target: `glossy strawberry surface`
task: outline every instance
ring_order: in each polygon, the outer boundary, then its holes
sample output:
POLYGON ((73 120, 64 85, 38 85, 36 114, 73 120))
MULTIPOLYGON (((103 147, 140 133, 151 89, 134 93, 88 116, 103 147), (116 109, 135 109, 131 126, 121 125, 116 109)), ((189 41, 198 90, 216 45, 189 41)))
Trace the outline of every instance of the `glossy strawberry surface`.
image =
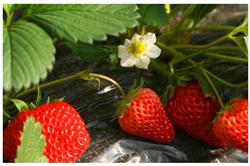
POLYGON ((130 101, 130 105, 118 119, 120 125, 123 130, 128 133, 132 135, 148 139, 159 143, 166 144, 170 143, 175 137, 175 132, 171 122, 166 115, 164 109, 160 100, 156 93, 150 89, 146 88, 141 88, 138 93, 136 97, 130 101))
POLYGON ((20 143, 21 139, 21 133, 23 129, 23 125, 26 120, 27 116, 33 116, 36 122, 40 122, 42 129, 42 133, 45 137, 46 143, 44 151, 44 155, 48 158, 49 162, 75 162, 85 151, 88 147, 90 143, 90 138, 88 132, 84 123, 81 117, 75 109, 70 105, 65 102, 54 102, 56 103, 42 105, 34 110, 28 110, 17 114, 4 130, 3 135, 3 148, 4 158, 9 161, 14 162, 16 156, 17 148, 20 143))
POLYGON ((213 129, 216 136, 221 140, 226 141, 229 146, 240 149, 244 151, 248 152, 248 100, 246 99, 242 99, 238 100, 234 100, 230 103, 231 107, 232 108, 224 110, 222 114, 218 116, 213 126, 213 129))
POLYGON ((215 117, 216 113, 220 108, 218 102, 204 96, 199 86, 197 81, 189 81, 185 87, 176 87, 174 96, 169 102, 167 108, 166 106, 166 111, 171 121, 173 122, 174 126, 183 130, 192 136, 213 146, 222 147, 226 145, 225 143, 217 139, 214 134, 210 123, 213 119, 215 117))

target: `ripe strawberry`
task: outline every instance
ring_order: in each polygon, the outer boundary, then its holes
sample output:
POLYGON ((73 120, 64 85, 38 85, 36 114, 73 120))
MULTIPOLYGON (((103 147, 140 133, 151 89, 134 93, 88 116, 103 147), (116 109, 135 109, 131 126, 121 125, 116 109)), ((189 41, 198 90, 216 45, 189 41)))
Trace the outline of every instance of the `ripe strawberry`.
POLYGON ((171 122, 166 115, 161 102, 159 98, 155 92, 150 89, 146 88, 140 88, 135 95, 130 93, 126 96, 122 102, 125 106, 121 111, 118 117, 118 121, 122 129, 126 132, 132 135, 144 138, 155 141, 159 143, 168 144, 175 136, 175 132, 171 122))
POLYGON ((174 96, 169 102, 168 107, 167 105, 166 111, 171 121, 173 122, 174 126, 183 130, 192 136, 201 140, 211 145, 219 147, 223 147, 225 146, 224 142, 219 141, 215 136, 210 125, 210 123, 216 115, 216 111, 219 110, 219 106, 218 102, 204 96, 199 86, 197 81, 189 81, 185 87, 176 87, 174 96))
POLYGON ((42 133, 45 137, 46 141, 46 145, 44 150, 44 154, 48 159, 49 162, 75 162, 85 151, 88 147, 90 143, 90 138, 88 132, 82 119, 76 110, 71 106, 65 102, 57 102, 50 104, 45 104, 33 110, 28 110, 23 112, 19 112, 8 125, 4 130, 3 137, 3 148, 4 158, 9 161, 14 162, 16 155, 18 145, 19 147, 20 141, 21 132, 23 129, 23 125, 26 120, 27 116, 33 116, 36 121, 41 123, 42 129, 42 133))
POLYGON ((238 100, 234 100, 229 104, 232 106, 231 109, 225 109, 217 118, 213 126, 213 129, 216 136, 221 140, 225 141, 229 146, 237 148, 242 150, 248 152, 248 100, 246 99, 242 99, 238 100))

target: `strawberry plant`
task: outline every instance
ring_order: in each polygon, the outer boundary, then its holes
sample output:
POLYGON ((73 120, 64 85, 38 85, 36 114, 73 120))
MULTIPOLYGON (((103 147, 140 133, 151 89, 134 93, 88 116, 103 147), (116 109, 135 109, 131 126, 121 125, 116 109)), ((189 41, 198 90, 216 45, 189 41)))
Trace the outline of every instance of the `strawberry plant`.
POLYGON ((241 22, 236 25, 208 25, 202 26, 202 21, 213 11, 220 8, 220 5, 205 5, 193 4, 189 5, 149 4, 25 4, 4 4, 3 35, 3 121, 4 125, 3 136, 3 149, 4 159, 9 162, 76 162, 85 152, 91 142, 91 138, 85 125, 84 118, 80 116, 76 109, 65 101, 49 101, 41 104, 41 91, 47 88, 61 85, 69 81, 97 81, 99 86, 102 79, 111 83, 119 90, 121 99, 117 101, 113 119, 118 121, 121 130, 129 135, 160 144, 169 144, 176 139, 176 128, 182 130, 193 137, 215 147, 230 148, 237 148, 248 152, 248 116, 247 94, 242 93, 248 90, 247 74, 244 69, 242 76, 230 73, 238 72, 239 66, 248 67, 248 17, 241 17, 241 22), (127 92, 117 81, 102 73, 94 72, 93 68, 97 68, 104 64, 109 65, 111 70, 116 70, 122 68, 129 71, 136 71, 139 75, 143 72, 153 73, 151 80, 164 80, 164 89, 157 93, 155 89, 146 85, 134 86, 127 92), (79 60, 87 63, 86 68, 68 76, 50 81, 45 81, 54 68, 54 64, 59 56, 64 50, 79 56, 79 60), (198 34, 206 32, 219 32, 220 36, 215 39, 206 35, 207 43, 195 42, 198 34), (28 96, 37 91, 37 100, 27 104, 23 100, 28 96), (229 91, 234 95, 225 95, 229 91))

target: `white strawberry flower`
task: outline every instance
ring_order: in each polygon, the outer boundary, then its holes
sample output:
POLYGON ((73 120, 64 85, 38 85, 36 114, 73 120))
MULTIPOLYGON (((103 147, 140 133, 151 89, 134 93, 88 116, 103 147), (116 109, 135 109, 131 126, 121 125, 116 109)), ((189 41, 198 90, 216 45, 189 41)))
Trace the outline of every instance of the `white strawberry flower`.
POLYGON ((118 57, 121 58, 120 65, 124 67, 131 67, 135 65, 138 68, 144 69, 148 69, 148 66, 150 62, 150 58, 156 58, 160 56, 161 50, 161 49, 154 44, 156 41, 156 37, 154 33, 148 33, 142 36, 135 33, 132 38, 131 40, 126 39, 124 45, 119 45, 118 48, 118 57))

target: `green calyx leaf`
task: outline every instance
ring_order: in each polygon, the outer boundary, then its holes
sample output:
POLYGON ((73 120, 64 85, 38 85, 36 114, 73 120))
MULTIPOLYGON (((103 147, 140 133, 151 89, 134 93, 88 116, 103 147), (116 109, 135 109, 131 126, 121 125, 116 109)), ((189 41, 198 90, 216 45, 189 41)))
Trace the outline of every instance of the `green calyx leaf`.
POLYGON ((65 39, 75 43, 79 41, 87 43, 93 43, 93 40, 106 40, 107 35, 113 35, 118 36, 119 33, 126 31, 126 28, 135 27, 138 23, 137 19, 140 17, 136 10, 139 8, 134 4, 70 4, 54 5, 38 4, 35 5, 28 5, 27 10, 23 17, 39 25, 45 29, 52 34, 54 34, 61 39, 65 39))
POLYGON ((139 93, 140 89, 143 87, 144 83, 145 82, 141 79, 140 85, 138 87, 137 85, 137 81, 134 82, 131 88, 127 94, 124 98, 117 102, 117 109, 114 115, 113 116, 113 120, 117 118, 117 117, 121 117, 129 106, 130 106, 131 102, 134 98, 136 98, 139 93))
POLYGON ((42 128, 40 123, 36 123, 33 117, 28 117, 25 123, 24 124, 23 132, 21 134, 21 142, 19 146, 18 145, 17 153, 16 157, 15 162, 20 163, 41 163, 48 162, 48 161, 47 157, 43 155, 44 150, 45 146, 45 136, 40 132, 42 132, 42 128))
POLYGON ((187 82, 193 79, 191 75, 185 74, 180 75, 174 74, 170 74, 169 77, 168 84, 165 91, 162 96, 161 98, 163 106, 166 107, 168 103, 168 100, 170 100, 174 97, 175 91, 176 86, 180 86, 182 87, 186 86, 187 82))
POLYGON ((37 92, 37 96, 35 105, 38 107, 40 105, 41 101, 41 91, 39 86, 38 85, 37 92))
POLYGON ((49 96, 48 97, 46 101, 46 104, 51 104, 55 102, 57 102, 64 101, 65 97, 63 97, 51 100, 49 96))
POLYGON ((165 8, 163 4, 142 4, 137 6, 139 6, 139 12, 141 16, 141 18, 140 19, 143 24, 148 25, 158 26, 162 27, 167 25, 168 19, 168 13, 167 13, 165 8))
POLYGON ((11 100, 18 110, 20 112, 24 111, 29 110, 29 108, 28 103, 27 105, 24 101, 17 99, 11 99, 11 100))
POLYGON ((52 69, 54 60, 55 48, 51 39, 46 32, 36 25, 30 22, 21 20, 12 24, 7 28, 3 28, 3 51, 3 86, 5 91, 9 91, 13 88, 16 92, 23 88, 27 88, 31 86, 31 84, 38 84, 40 80, 46 78, 48 71, 52 69))
POLYGON ((230 103, 232 102, 230 102, 223 107, 225 108, 221 108, 220 111, 216 112, 216 115, 210 123, 210 125, 214 124, 218 118, 218 117, 222 116, 225 111, 229 111, 233 109, 231 108, 233 108, 231 104, 230 103))

